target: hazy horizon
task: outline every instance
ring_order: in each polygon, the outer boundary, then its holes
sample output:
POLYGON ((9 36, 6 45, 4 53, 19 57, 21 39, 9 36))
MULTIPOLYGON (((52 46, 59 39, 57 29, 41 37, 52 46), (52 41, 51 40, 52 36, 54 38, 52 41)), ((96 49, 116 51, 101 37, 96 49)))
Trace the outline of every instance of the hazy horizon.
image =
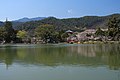
POLYGON ((16 20, 26 17, 30 18, 39 17, 47 17, 51 16, 62 19, 63 18, 77 18, 85 16, 104 16, 113 14, 120 13, 120 4, 119 6, 120 1, 116 0, 91 0, 93 1, 89 0, 58 0, 60 1, 52 0, 1 0, 0 5, 0 11, 1 9, 0 16, 0 21, 5 21, 6 17, 7 18, 12 21, 15 20, 16 20))

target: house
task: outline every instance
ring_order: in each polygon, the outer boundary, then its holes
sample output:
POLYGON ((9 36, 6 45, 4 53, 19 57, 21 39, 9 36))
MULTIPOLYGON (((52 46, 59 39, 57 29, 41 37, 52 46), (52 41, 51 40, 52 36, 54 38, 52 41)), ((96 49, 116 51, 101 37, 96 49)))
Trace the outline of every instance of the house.
POLYGON ((71 36, 67 38, 67 42, 70 43, 77 43, 78 41, 78 40, 77 36, 71 36))
POLYGON ((67 38, 67 42, 70 43, 74 43, 78 42, 78 39, 74 32, 70 30, 66 31, 66 33, 70 36, 67 38))

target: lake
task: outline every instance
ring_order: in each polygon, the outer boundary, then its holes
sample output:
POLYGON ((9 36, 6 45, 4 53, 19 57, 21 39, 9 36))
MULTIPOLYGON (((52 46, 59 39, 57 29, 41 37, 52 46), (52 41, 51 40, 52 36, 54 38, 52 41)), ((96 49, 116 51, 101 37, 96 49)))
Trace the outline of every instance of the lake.
POLYGON ((0 80, 120 80, 120 44, 53 44, 29 45, 25 44, 27 45, 17 44, 13 45, 7 44, 9 45, 1 45, 0 48, 0 80))

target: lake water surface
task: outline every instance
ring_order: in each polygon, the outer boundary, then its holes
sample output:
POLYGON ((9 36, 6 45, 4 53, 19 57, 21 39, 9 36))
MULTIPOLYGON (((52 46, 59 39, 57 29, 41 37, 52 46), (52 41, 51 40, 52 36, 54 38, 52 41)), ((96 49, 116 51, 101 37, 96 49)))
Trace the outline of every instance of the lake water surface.
POLYGON ((120 80, 120 45, 118 44, 98 44, 100 45, 94 44, 48 44, 44 45, 1 45, 0 48, 0 80, 120 80))

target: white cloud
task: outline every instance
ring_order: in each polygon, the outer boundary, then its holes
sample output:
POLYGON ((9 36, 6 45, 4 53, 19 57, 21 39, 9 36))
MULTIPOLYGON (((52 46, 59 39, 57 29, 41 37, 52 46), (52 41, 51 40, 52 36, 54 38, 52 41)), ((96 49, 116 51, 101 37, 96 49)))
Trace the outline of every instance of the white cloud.
POLYGON ((70 8, 67 12, 70 14, 74 13, 73 12, 72 8, 71 10, 70 8))

